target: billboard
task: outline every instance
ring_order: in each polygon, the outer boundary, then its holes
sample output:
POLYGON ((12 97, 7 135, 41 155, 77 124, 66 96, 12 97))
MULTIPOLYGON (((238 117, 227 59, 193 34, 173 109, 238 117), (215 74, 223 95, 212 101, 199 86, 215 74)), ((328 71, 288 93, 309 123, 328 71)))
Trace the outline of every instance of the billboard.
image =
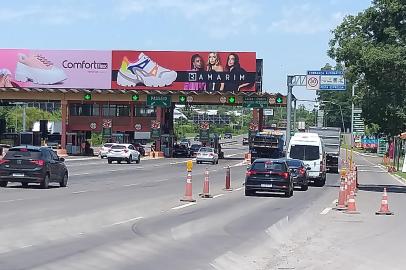
POLYGON ((112 51, 112 78, 111 89, 129 89, 144 90, 151 89, 197 91, 222 91, 227 92, 250 91, 255 91, 256 67, 256 54, 253 52, 187 52, 165 51, 112 51))
POLYGON ((0 87, 18 87, 41 88, 73 88, 110 89, 111 83, 111 51, 70 50, 39 50, 17 49, 0 49, 0 87))

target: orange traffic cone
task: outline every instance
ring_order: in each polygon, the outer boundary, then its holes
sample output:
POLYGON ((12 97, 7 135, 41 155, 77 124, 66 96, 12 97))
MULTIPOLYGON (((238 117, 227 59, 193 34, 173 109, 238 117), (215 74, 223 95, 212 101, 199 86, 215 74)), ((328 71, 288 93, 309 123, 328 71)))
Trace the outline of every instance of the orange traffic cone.
POLYGON ((341 179, 339 195, 338 201, 337 205, 335 209, 338 210, 346 210, 347 208, 345 204, 346 195, 345 194, 345 179, 341 179))
POLYGON ((191 172, 188 172, 187 177, 185 190, 185 194, 184 198, 179 201, 191 202, 195 202, 197 201, 193 199, 192 194, 192 177, 191 172))
POLYGON ((356 205, 354 197, 354 193, 352 190, 351 192, 348 203, 348 208, 345 213, 350 214, 359 214, 359 213, 356 209, 356 205))
POLYGON ((203 193, 199 194, 200 197, 205 198, 212 198, 213 196, 209 194, 209 173, 207 168, 206 167, 205 176, 203 188, 203 193))
POLYGON ((393 215, 394 213, 389 210, 387 195, 387 191, 385 187, 381 202, 380 210, 375 213, 377 215, 393 215))

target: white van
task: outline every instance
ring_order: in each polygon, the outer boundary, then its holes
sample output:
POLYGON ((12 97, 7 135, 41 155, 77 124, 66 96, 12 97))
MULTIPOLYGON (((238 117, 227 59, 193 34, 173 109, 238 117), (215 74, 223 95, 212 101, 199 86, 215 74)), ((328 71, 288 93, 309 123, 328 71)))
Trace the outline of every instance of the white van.
POLYGON ((297 159, 301 160, 305 163, 306 167, 310 167, 310 170, 308 172, 309 177, 309 181, 313 182, 319 186, 324 186, 326 179, 326 157, 323 142, 321 138, 315 133, 296 133, 291 139, 288 148, 286 157, 292 159, 297 159))

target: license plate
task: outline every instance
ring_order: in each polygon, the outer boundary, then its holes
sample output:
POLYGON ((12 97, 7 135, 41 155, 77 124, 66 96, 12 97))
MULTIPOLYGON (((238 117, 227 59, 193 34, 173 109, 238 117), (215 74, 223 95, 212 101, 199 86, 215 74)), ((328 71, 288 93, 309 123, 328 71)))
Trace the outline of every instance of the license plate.
POLYGON ((13 173, 13 177, 24 177, 24 174, 22 173, 13 173))
POLYGON ((261 184, 261 188, 262 187, 272 188, 272 184, 261 184))

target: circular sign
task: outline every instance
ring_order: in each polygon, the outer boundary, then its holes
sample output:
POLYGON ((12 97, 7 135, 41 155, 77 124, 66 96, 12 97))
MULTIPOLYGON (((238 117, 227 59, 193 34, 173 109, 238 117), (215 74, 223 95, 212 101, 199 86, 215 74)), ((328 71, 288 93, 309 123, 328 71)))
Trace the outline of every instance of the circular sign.
POLYGON ((140 130, 142 129, 142 125, 140 124, 135 124, 135 130, 139 131, 140 130))
POLYGON ((268 101, 270 105, 271 104, 272 105, 276 103, 276 99, 274 97, 270 97, 268 101))
POLYGON ((191 96, 187 96, 187 102, 191 103, 192 101, 193 103, 193 97, 191 96))
POLYGON ((308 85, 311 87, 317 87, 318 83, 318 79, 315 77, 310 77, 308 80, 308 85))
POLYGON ((97 124, 93 122, 91 123, 90 124, 90 128, 94 130, 95 129, 97 128, 97 124))
POLYGON ((222 103, 226 103, 227 102, 227 98, 223 96, 221 97, 220 98, 220 102, 222 103))

